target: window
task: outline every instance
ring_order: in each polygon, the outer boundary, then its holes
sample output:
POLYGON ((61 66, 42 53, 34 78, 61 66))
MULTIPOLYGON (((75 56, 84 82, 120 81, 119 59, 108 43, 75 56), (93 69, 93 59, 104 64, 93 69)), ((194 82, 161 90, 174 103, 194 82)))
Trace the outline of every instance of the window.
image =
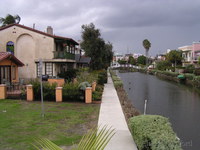
POLYGON ((8 41, 10 42, 7 42, 6 47, 7 52, 9 52, 13 54, 14 56, 14 43, 12 41, 8 41))
POLYGON ((40 72, 40 67, 39 63, 36 63, 37 76, 38 77, 40 77, 41 73, 40 72))
POLYGON ((53 64, 51 63, 45 63, 45 74, 51 76, 53 76, 53 64))

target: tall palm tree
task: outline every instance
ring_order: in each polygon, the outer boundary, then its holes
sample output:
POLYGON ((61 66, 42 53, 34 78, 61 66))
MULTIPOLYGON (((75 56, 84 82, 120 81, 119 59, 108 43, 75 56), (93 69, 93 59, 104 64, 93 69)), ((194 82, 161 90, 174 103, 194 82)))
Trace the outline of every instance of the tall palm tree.
POLYGON ((144 39, 146 40, 143 40, 143 46, 145 49, 146 55, 145 53, 146 57, 146 66, 148 66, 148 52, 151 46, 151 44, 148 39, 144 39))
POLYGON ((2 27, 7 25, 17 23, 18 25, 21 19, 19 15, 17 15, 13 16, 9 14, 4 18, 0 18, 0 22, 2 25, 2 27))

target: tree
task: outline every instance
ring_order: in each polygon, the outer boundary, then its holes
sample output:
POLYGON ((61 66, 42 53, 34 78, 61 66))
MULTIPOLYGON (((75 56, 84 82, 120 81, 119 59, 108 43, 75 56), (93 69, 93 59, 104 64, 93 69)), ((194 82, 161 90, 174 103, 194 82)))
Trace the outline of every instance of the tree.
POLYGON ((137 60, 138 65, 139 64, 146 65, 146 57, 142 55, 143 56, 139 56, 137 60))
POLYGON ((171 63, 169 61, 165 60, 161 61, 160 61, 156 63, 156 67, 158 70, 162 70, 163 71, 170 68, 171 67, 171 63))
POLYGON ((145 53, 146 59, 146 65, 148 65, 148 52, 151 46, 151 44, 148 39, 144 39, 146 40, 143 40, 143 47, 145 48, 145 52, 146 54, 145 53))
POLYGON ((181 65, 182 63, 182 52, 177 50, 171 50, 166 56, 166 60, 167 60, 173 64, 174 64, 175 69, 176 67, 176 65, 181 65))
POLYGON ((81 48, 85 50, 85 55, 91 57, 91 66, 90 64, 91 69, 95 70, 102 69, 106 69, 110 64, 112 60, 113 54, 112 49, 113 47, 111 43, 105 43, 105 42, 101 37, 100 30, 95 28, 95 25, 92 23, 88 24, 90 25, 82 25, 82 30, 83 28, 82 35, 82 39, 81 48))
POLYGON ((136 65, 136 61, 133 56, 129 56, 128 63, 134 65, 136 65))
POLYGON ((4 18, 0 18, 0 24, 1 22, 2 26, 6 26, 7 25, 17 23, 18 25, 21 19, 19 15, 17 15, 13 16, 9 14, 4 18))

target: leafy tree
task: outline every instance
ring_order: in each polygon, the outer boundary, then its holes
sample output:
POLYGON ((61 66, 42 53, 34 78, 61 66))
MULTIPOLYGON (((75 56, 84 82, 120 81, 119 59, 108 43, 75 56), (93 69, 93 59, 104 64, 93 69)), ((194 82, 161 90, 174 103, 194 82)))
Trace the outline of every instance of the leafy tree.
POLYGON ((146 57, 142 55, 143 56, 139 56, 137 60, 138 65, 139 64, 146 65, 146 60, 147 58, 146 57))
POLYGON ((200 66, 200 57, 198 57, 198 63, 200 66))
POLYGON ((182 63, 182 52, 177 50, 173 50, 169 52, 166 56, 166 60, 167 60, 173 64, 174 64, 174 67, 176 67, 176 65, 181 65, 182 63))
POLYGON ((88 25, 82 25, 82 30, 83 28, 82 34, 82 38, 83 40, 81 44, 81 48, 85 50, 85 55, 91 57, 91 66, 90 64, 91 69, 95 70, 107 68, 110 64, 112 60, 113 54, 112 49, 113 47, 111 43, 105 43, 105 42, 101 37, 100 30, 95 28, 95 25, 92 23, 88 25))
POLYGON ((156 67, 158 70, 162 70, 163 71, 171 67, 171 63, 169 61, 163 60, 165 61, 161 61, 157 62, 156 67))
POLYGON ((148 65, 148 52, 151 46, 151 44, 148 39, 144 39, 146 40, 143 40, 143 47, 145 48, 145 52, 146 54, 145 53, 146 59, 146 65, 148 65))
POLYGON ((136 65, 136 61, 134 57, 133 56, 129 56, 128 63, 134 65, 136 65))
POLYGON ((6 26, 7 25, 17 23, 18 25, 21 19, 19 15, 17 15, 13 16, 9 14, 4 18, 0 18, 0 24, 1 22, 2 26, 6 26))
POLYGON ((118 63, 121 64, 126 64, 127 62, 127 61, 123 59, 121 61, 119 58, 118 63))

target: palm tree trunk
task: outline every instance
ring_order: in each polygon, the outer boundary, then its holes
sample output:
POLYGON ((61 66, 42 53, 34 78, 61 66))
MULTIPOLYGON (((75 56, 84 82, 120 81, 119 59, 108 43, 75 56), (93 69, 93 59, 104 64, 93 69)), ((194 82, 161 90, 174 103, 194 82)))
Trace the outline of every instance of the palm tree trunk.
POLYGON ((146 69, 148 66, 148 50, 144 51, 146 52, 145 56, 146 54, 146 69))

